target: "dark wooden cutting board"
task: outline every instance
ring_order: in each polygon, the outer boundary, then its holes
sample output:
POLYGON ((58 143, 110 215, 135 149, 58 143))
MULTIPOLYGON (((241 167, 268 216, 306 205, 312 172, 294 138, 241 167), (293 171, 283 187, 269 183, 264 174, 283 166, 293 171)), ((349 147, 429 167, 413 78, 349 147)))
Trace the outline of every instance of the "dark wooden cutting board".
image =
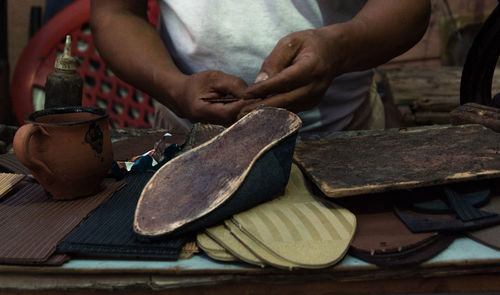
POLYGON ((477 179, 500 177, 500 134, 480 125, 463 125, 461 126, 444 126, 403 129, 393 129, 373 131, 347 132, 343 135, 329 140, 304 142, 296 144, 294 159, 304 172, 321 190, 326 196, 334 198, 373 193, 399 189, 405 189, 477 179))

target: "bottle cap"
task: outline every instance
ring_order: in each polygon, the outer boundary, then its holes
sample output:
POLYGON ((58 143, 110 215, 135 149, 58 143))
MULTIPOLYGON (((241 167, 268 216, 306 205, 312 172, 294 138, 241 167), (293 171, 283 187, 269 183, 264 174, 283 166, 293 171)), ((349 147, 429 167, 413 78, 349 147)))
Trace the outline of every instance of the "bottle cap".
POLYGON ((64 50, 62 55, 56 58, 55 65, 55 69, 69 71, 74 71, 77 69, 78 65, 76 59, 72 56, 71 55, 71 37, 70 35, 66 35, 65 45, 64 50))

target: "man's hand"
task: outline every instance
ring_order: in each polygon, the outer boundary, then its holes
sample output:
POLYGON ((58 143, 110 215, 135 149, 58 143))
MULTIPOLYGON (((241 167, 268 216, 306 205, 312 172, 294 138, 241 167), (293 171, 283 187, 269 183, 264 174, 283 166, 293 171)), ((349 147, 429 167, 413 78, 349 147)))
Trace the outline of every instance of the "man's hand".
POLYGON ((176 104, 171 108, 179 115, 193 122, 211 123, 215 124, 228 125, 235 121, 242 107, 251 103, 255 100, 240 100, 229 103, 215 103, 209 102, 205 99, 216 99, 231 96, 235 98, 240 98, 247 86, 243 79, 218 71, 204 71, 189 76, 185 76, 179 84, 174 97, 176 104))
POLYGON ((332 79, 339 74, 338 69, 342 59, 344 49, 340 43, 335 44, 333 36, 327 29, 318 29, 295 32, 281 39, 264 62, 254 84, 248 88, 245 97, 252 98, 259 97, 266 98, 244 107, 239 115, 241 117, 259 105, 263 104, 267 106, 283 107, 291 111, 298 112, 311 108, 320 102, 323 95, 331 83, 332 79))
POLYGON ((430 10, 430 0, 411 1, 413 0, 368 0, 360 12, 351 20, 344 23, 333 24, 320 29, 295 32, 280 40, 271 53, 265 60, 254 84, 249 87, 245 97, 250 98, 265 98, 260 101, 244 107, 238 116, 238 118, 261 104, 278 107, 283 107, 295 112, 306 110, 318 104, 334 77, 344 73, 369 69, 386 62, 409 49, 421 38, 425 31, 429 20, 430 10))

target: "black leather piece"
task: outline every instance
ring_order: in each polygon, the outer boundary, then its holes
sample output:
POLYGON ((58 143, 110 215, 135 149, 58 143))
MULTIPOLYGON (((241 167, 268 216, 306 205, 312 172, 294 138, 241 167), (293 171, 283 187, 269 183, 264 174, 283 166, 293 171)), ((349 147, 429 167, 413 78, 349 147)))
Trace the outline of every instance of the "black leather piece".
POLYGON ((57 247, 57 252, 74 254, 79 256, 104 257, 147 258, 164 259, 173 260, 178 258, 179 254, 187 239, 184 237, 178 237, 159 242, 143 242, 136 239, 133 230, 133 219, 137 202, 144 186, 152 176, 154 172, 138 173, 128 174, 124 179, 127 185, 110 198, 107 202, 102 205, 89 217, 67 236, 61 244, 57 247))
MULTIPOLYGON (((423 188, 410 191, 409 205, 412 210, 422 213, 439 214, 447 214, 454 213, 454 209, 450 207, 446 195, 442 186, 423 188)), ((488 203, 491 191, 489 188, 491 186, 487 183, 463 183, 453 185, 452 187, 455 192, 459 193, 462 199, 472 206, 476 207, 480 207, 488 203)))
POLYGON ((448 204, 454 211, 462 221, 471 221, 483 218, 496 216, 497 214, 484 211, 478 209, 473 206, 455 191, 448 187, 444 187, 444 191, 447 197, 448 204))
POLYGON ((460 232, 479 229, 495 225, 500 224, 500 216, 496 215, 489 217, 467 221, 463 221, 459 219, 446 219, 422 216, 404 213, 400 211, 396 206, 394 210, 397 215, 413 233, 436 232, 460 232))

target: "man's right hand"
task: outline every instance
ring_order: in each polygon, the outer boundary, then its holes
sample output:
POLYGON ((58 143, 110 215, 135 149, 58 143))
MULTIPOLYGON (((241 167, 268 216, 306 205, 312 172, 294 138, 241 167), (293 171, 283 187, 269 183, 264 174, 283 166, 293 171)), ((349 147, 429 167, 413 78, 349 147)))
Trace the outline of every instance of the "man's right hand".
POLYGON ((212 124, 229 125, 236 121, 238 114, 243 107, 256 101, 255 99, 240 100, 228 103, 214 103, 206 101, 206 99, 216 99, 231 96, 235 98, 240 98, 248 86, 243 79, 228 74, 220 71, 204 71, 195 74, 184 76, 180 80, 172 94, 175 104, 171 109, 179 115, 193 122, 212 123, 212 124))

